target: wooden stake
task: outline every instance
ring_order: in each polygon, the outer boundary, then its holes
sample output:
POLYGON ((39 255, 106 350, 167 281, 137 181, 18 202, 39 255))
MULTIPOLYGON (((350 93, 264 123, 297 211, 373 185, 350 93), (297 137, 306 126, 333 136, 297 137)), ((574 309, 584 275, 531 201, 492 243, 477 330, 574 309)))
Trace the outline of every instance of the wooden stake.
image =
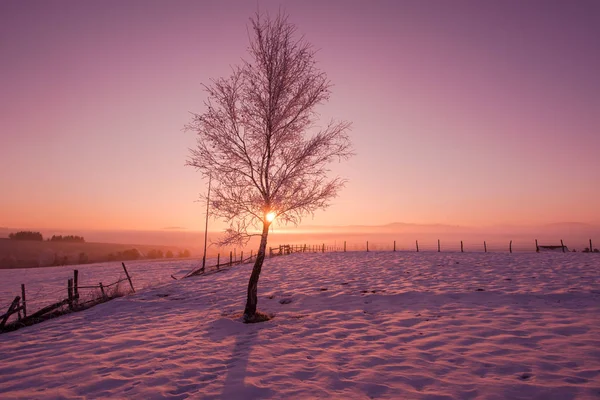
POLYGON ((486 241, 484 241, 484 252, 487 253, 487 248, 486 241))
POLYGON ((229 263, 230 267, 232 265, 233 255, 232 251, 230 251, 230 259, 229 263))
POLYGON ((21 284, 22 300, 23 310, 23 314, 24 318, 27 317, 26 303, 25 290, 25 284, 21 284))
POLYGON ((438 238, 438 252, 442 251, 441 250, 440 241, 438 238))
POLYGON ((561 240, 561 244, 562 252, 565 253, 565 248, 562 238, 561 240))
POLYGON ((416 240, 416 252, 419 252, 419 249, 418 240, 416 240))
POLYGON ((367 240, 366 245, 366 251, 369 252, 369 243, 367 240))
POLYGON ((590 249, 589 247, 590 252, 593 252, 592 241, 593 240, 589 239, 590 249))
POLYGON ((100 282, 99 285, 102 295, 103 298, 106 298, 106 296, 103 285, 102 286, 102 282, 100 282))
POLYGON ((346 241, 344 241, 344 252, 346 252, 346 241))
POLYGON ((461 245, 461 253, 464 252, 463 243, 462 239, 460 243, 461 245))
POLYGON ((394 241, 394 246, 393 250, 395 253, 396 249, 396 241, 394 241))
POLYGON ((71 278, 72 279, 68 279, 68 285, 67 289, 68 299, 68 305, 70 310, 73 310, 73 279, 71 278))
POLYGON ((220 253, 218 253, 217 262, 217 269, 219 269, 220 261, 220 253))
POLYGON ((539 252, 538 240, 536 239, 535 238, 536 252, 539 252))
POLYGON ((79 298, 78 287, 78 270, 74 270, 73 287, 74 300, 77 302, 79 298))
POLYGON ((133 292, 135 293, 135 290, 133 285, 132 282, 130 275, 129 275, 125 265, 126 264, 122 263, 122 266, 126 275, 127 278, 130 284, 132 291, 133 292))
POLYGON ((509 245, 509 252, 512 253, 512 240, 510 240, 509 245))

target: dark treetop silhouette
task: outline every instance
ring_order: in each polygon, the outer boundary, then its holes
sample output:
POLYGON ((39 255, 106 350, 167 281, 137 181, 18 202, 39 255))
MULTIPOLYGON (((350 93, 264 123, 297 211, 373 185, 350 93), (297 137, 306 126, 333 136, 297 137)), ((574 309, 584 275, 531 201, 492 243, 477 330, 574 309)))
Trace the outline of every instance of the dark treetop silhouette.
POLYGON ((248 293, 244 316, 244 322, 255 322, 264 318, 257 310, 257 285, 265 255, 269 227, 275 219, 281 224, 298 224, 303 216, 327 207, 329 202, 344 185, 345 181, 339 177, 329 178, 327 165, 332 161, 346 159, 352 155, 351 143, 347 134, 351 123, 332 121, 320 129, 314 125, 318 119, 315 107, 329 100, 331 84, 324 73, 316 68, 314 48, 302 38, 297 36, 295 26, 288 22, 286 15, 278 14, 275 18, 257 13, 250 21, 249 34, 250 38, 249 53, 250 59, 235 67, 229 77, 217 79, 204 87, 207 93, 206 110, 203 114, 195 114, 187 128, 197 134, 197 147, 193 149, 186 164, 197 168, 205 177, 212 176, 213 188, 210 203, 213 217, 229 221, 229 227, 218 245, 244 244, 253 236, 261 236, 260 244, 248 286, 248 293))

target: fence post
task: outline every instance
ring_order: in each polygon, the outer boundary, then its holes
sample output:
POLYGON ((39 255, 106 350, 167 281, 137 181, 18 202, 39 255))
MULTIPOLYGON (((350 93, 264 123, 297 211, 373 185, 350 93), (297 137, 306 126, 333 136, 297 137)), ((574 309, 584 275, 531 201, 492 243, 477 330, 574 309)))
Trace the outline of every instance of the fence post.
POLYGON ((461 253, 464 252, 463 243, 462 239, 460 243, 461 245, 461 253))
POLYGON ((440 241, 438 238, 438 252, 442 251, 441 250, 440 241))
POLYGON ((323 254, 325 251, 325 245, 323 242, 322 249, 323 254))
POLYGON ((590 252, 593 252, 592 241, 593 240, 589 239, 590 249, 589 247, 590 252))
POLYGON ((419 249, 418 240, 416 240, 416 252, 419 252, 419 249))
POLYGON ((344 252, 346 252, 346 241, 344 241, 344 252))
POLYGON ((240 262, 240 264, 243 263, 243 251, 241 251, 240 262))
POLYGON ((74 298, 76 302, 79 300, 78 285, 78 270, 74 270, 73 286, 73 290, 74 298))
POLYGON ((535 238, 536 252, 539 252, 538 240, 536 239, 535 238))
POLYGON ((230 257, 229 266, 230 266, 232 265, 233 255, 232 251, 230 251, 230 257))
POLYGON ((26 305, 25 288, 25 284, 21 284, 22 300, 23 308, 23 312, 24 318, 27 317, 26 305))
POLYGON ((220 263, 220 253, 218 253, 217 262, 217 269, 219 269, 220 263))
POLYGON ((106 298, 106 296, 103 285, 102 286, 102 282, 100 282, 99 285, 102 295, 103 298, 106 298))
POLYGON ((67 289, 68 295, 68 305, 70 310, 73 310, 73 279, 71 278, 69 279, 68 280, 68 285, 67 289))
POLYGON ((484 252, 487 253, 487 248, 486 241, 484 241, 484 252))
POLYGON ((512 253, 512 240, 510 240, 509 245, 509 252, 512 253))
POLYGON ((367 240, 366 245, 366 251, 369 252, 369 243, 367 240))
POLYGON ((134 293, 135 293, 135 290, 133 285, 132 282, 130 275, 129 275, 124 263, 125 262, 122 262, 122 266, 123 268, 130 285, 131 288, 134 293))
POLYGON ((561 244, 562 252, 565 253, 565 248, 562 238, 561 240, 561 244))
POLYGON ((393 250, 395 253, 396 249, 396 242, 394 239, 394 246, 393 250))

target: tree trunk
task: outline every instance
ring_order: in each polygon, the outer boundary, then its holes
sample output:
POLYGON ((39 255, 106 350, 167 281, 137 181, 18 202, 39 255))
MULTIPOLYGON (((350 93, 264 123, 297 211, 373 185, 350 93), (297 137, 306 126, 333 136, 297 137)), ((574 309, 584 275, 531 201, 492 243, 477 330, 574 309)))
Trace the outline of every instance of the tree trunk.
POLYGON ((259 277, 264 260, 266 251, 266 247, 269 227, 269 223, 263 221, 263 229, 259 248, 256 259, 250 278, 248 285, 247 300, 243 317, 244 322, 254 322, 256 316, 257 302, 257 289, 259 277))

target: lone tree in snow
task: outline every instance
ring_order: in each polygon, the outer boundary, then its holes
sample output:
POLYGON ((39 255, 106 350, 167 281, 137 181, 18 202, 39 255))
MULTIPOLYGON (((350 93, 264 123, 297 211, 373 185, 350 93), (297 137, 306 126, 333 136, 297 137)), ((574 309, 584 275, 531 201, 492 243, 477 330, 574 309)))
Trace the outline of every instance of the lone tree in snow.
POLYGON ((245 322, 256 322, 266 319, 264 315, 257 313, 257 285, 264 259, 270 225, 277 219, 279 224, 298 224, 303 216, 327 207, 329 202, 344 185, 345 181, 339 177, 329 178, 327 165, 332 161, 346 159, 352 155, 351 143, 347 134, 351 123, 332 121, 323 126, 316 126, 318 116, 314 107, 327 101, 331 93, 331 84, 325 74, 316 68, 315 51, 303 38, 297 36, 296 27, 288 21, 286 15, 278 14, 275 18, 257 13, 250 21, 249 34, 249 59, 234 67, 229 77, 217 79, 204 86, 207 93, 206 110, 203 114, 195 114, 187 129, 197 133, 197 147, 192 149, 187 164, 197 168, 205 178, 212 177, 213 189, 210 202, 213 217, 225 220, 230 224, 218 245, 246 244, 251 237, 260 235, 260 245, 249 281, 247 299, 243 318, 245 322))

